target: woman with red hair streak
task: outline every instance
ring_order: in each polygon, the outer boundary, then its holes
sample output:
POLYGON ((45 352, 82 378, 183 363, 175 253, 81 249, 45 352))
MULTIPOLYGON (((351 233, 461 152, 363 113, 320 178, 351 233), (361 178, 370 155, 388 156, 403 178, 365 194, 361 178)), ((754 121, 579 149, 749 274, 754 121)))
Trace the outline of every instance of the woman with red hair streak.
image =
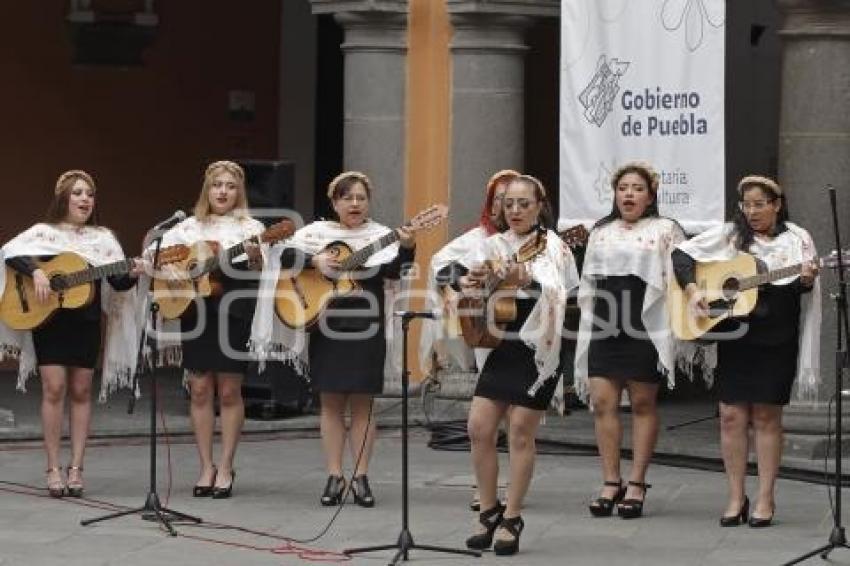
MULTIPOLYGON (((513 170, 507 169, 496 172, 487 183, 485 197, 478 224, 448 243, 432 256, 430 264, 426 305, 428 309, 443 309, 446 313, 445 320, 451 320, 455 305, 451 299, 452 294, 445 292, 449 285, 459 277, 459 261, 488 237, 500 231, 495 223, 501 208, 501 202, 509 182, 521 174, 513 170)), ((435 358, 438 366, 445 366, 453 362, 462 369, 481 368, 490 350, 477 348, 474 353, 466 346, 459 332, 454 332, 440 321, 424 320, 420 347, 420 361, 424 374, 433 371, 435 358)))
MULTIPOLYGON (((435 254, 430 261, 426 307, 430 310, 440 310, 444 313, 440 320, 424 319, 420 345, 420 363, 424 374, 429 375, 439 367, 455 365, 464 370, 481 369, 491 350, 487 348, 469 348, 465 343, 455 317, 457 296, 448 286, 460 276, 458 262, 488 237, 501 231, 496 224, 505 192, 510 181, 521 175, 516 170, 506 169, 493 173, 486 186, 485 197, 478 224, 448 243, 435 254)), ((477 490, 470 506, 475 512, 480 508, 477 490)))

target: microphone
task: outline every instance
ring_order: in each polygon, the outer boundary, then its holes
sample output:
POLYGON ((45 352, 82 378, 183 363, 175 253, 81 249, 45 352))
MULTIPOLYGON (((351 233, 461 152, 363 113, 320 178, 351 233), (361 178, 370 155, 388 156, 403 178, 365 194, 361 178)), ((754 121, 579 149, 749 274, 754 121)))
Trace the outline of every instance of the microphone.
POLYGON ((151 230, 159 231, 163 231, 169 229, 183 220, 187 217, 186 213, 182 210, 176 210, 170 217, 155 225, 151 230))
POLYGON ((432 310, 430 311, 425 311, 399 310, 394 312, 394 316, 410 319, 417 318, 422 318, 435 320, 441 317, 440 313, 432 310))

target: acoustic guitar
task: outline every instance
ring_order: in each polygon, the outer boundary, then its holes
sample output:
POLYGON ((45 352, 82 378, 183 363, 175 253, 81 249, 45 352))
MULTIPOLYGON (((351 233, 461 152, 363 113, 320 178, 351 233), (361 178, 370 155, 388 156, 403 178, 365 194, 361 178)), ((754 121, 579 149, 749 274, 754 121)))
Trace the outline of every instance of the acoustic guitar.
MULTIPOLYGON (((460 302, 463 296, 447 284, 440 289, 444 304, 442 320, 445 335, 452 338, 464 336, 465 341, 482 344, 474 347, 490 347, 483 344, 497 344, 501 340, 482 331, 487 328, 484 320, 476 317, 469 317, 462 323, 459 314, 460 302), (466 333, 462 327, 467 326, 466 333)), ((585 246, 589 236, 589 232, 581 223, 557 234, 572 251, 579 247, 585 246)), ((494 313, 499 323, 503 325, 512 320, 515 315, 515 302, 504 297, 494 305, 494 313)), ((576 319, 575 328, 577 329, 578 314, 579 310, 574 299, 570 299, 567 306, 568 320, 576 319)), ((483 304, 466 300, 463 307, 477 313, 483 309, 483 304)))
POLYGON ((475 348, 495 348, 501 343, 506 325, 517 318, 516 294, 518 287, 506 283, 506 278, 514 266, 532 261, 545 251, 547 237, 544 231, 537 237, 532 238, 522 246, 512 258, 506 262, 495 260, 488 260, 484 263, 488 268, 489 273, 482 285, 475 293, 462 295, 458 302, 458 314, 460 326, 464 339, 468 346, 475 348))
POLYGON ((228 248, 219 254, 219 243, 205 241, 197 242, 189 247, 188 256, 180 262, 173 263, 175 268, 170 277, 155 277, 152 284, 153 300, 159 305, 159 312, 163 319, 169 320, 179 318, 197 297, 218 296, 221 292, 221 287, 210 274, 219 268, 222 261, 229 263, 236 257, 245 253, 245 243, 274 243, 291 236, 296 229, 292 221, 285 219, 271 226, 260 234, 228 248))
MULTIPOLYGON (((321 317, 330 301, 361 289, 353 272, 363 266, 372 255, 399 240, 398 230, 394 230, 355 252, 345 242, 337 241, 328 245, 319 253, 326 253, 340 262, 340 269, 334 277, 328 277, 319 270, 308 266, 297 274, 282 271, 276 289, 275 310, 281 321, 291 328, 312 330, 321 317)), ((439 225, 447 216, 449 208, 442 204, 436 204, 422 211, 407 222, 404 227, 412 232, 429 229, 439 225)))
MULTIPOLYGON (((774 270, 765 270, 764 264, 748 253, 740 252, 735 258, 723 261, 705 262, 696 262, 695 283, 702 290, 709 307, 707 316, 696 316, 689 303, 687 295, 675 279, 668 287, 667 298, 671 329, 676 337, 683 340, 695 340, 702 337, 723 320, 730 318, 746 316, 755 308, 758 298, 758 287, 770 282, 801 274, 804 263, 798 263, 774 270)), ((835 267, 837 263, 837 254, 834 250, 831 254, 816 260, 820 267, 835 267)), ((842 251, 843 264, 847 267, 850 260, 850 252, 842 251)))
MULTIPOLYGON (((10 267, 6 267, 6 283, 0 306, 0 319, 9 327, 16 330, 31 330, 47 322, 58 309, 76 309, 90 304, 95 295, 94 282, 109 276, 126 274, 133 268, 134 260, 130 258, 96 267, 90 266, 85 259, 75 253, 64 252, 47 261, 34 261, 46 275, 54 292, 50 293, 46 302, 42 303, 36 297, 34 283, 32 277, 20 273, 10 267)), ((162 250, 160 256, 160 265, 181 261, 190 255, 188 246, 176 245, 162 250)))

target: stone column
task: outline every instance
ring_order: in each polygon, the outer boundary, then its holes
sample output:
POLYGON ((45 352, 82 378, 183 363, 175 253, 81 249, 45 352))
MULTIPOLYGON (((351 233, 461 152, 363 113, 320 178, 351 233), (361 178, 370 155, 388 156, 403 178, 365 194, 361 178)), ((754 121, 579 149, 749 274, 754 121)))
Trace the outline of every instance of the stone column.
POLYGON ((487 180, 494 171, 507 168, 522 170, 524 162, 524 57, 526 52, 525 33, 536 17, 557 17, 559 13, 559 0, 446 0, 454 31, 450 45, 452 69, 451 99, 450 204, 452 211, 449 228, 450 238, 476 222, 481 207, 483 191, 487 180))
MULTIPOLYGON (((313 14, 333 14, 336 21, 344 28, 345 38, 341 48, 344 52, 344 168, 364 171, 372 181, 378 196, 371 202, 371 211, 374 217, 385 225, 398 225, 403 221, 405 176, 405 100, 408 0, 311 0, 313 14)), ((320 80, 317 88, 323 88, 320 80)))
MULTIPOLYGON (((780 34, 782 45, 781 111, 779 137, 779 179, 788 195, 791 218, 811 231, 820 252, 825 253, 835 247, 825 186, 830 183, 837 189, 839 205, 839 221, 845 247, 850 246, 850 94, 850 0, 777 0, 784 19, 780 34)), ((821 281, 824 291, 821 342, 821 384, 815 403, 793 403, 786 412, 787 445, 791 452, 812 457, 822 454, 825 444, 826 404, 832 396, 835 384, 835 310, 829 293, 836 290, 836 275, 828 270, 822 273, 821 281)), ((850 441, 850 418, 844 417, 845 441, 850 441)))

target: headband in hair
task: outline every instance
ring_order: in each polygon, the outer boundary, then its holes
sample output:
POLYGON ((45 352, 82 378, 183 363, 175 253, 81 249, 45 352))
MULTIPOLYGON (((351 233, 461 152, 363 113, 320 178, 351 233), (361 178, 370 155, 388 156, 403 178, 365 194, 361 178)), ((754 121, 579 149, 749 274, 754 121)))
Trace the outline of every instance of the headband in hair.
POLYGON ((616 169, 612 175, 612 189, 616 190, 616 185, 621 177, 632 170, 637 169, 646 173, 650 180, 650 184, 649 188, 653 193, 657 193, 660 180, 660 176, 653 166, 647 162, 641 161, 633 161, 625 164, 616 169))
POLYGON ((205 180, 217 169, 224 169, 233 174, 235 174, 244 184, 245 177, 243 168, 237 163, 227 160, 220 160, 209 164, 206 169, 204 175, 205 180))
POLYGON ((90 185, 93 190, 95 187, 94 182, 91 176, 83 170, 69 170, 62 173, 58 178, 55 185, 54 194, 59 196, 63 191, 63 186, 69 179, 78 178, 83 180, 90 185))
POLYGON ((486 193, 489 194, 498 183, 506 180, 510 180, 521 176, 520 172, 510 169, 503 169, 493 174, 488 181, 486 187, 486 193))
POLYGON ((540 180, 533 176, 525 174, 520 174, 513 180, 519 180, 528 182, 535 186, 540 190, 541 196, 545 198, 548 195, 545 188, 540 180))
POLYGON ((759 186, 769 189, 776 197, 780 197, 784 194, 781 188, 774 180, 764 176, 756 175, 748 175, 741 179, 741 180, 738 184, 737 189, 739 196, 742 196, 744 188, 750 186, 759 186))
POLYGON ((339 183, 345 179, 352 178, 357 180, 364 184, 367 192, 371 190, 371 183, 368 177, 364 173, 357 171, 346 171, 338 175, 329 183, 327 193, 328 198, 332 199, 335 191, 339 183))

